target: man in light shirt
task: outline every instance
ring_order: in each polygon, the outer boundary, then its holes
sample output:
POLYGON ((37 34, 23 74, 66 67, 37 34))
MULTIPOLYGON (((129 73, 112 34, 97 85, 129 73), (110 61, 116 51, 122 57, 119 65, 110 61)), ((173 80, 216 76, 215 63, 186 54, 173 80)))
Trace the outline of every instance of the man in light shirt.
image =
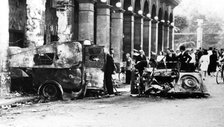
POLYGON ((195 53, 193 49, 192 48, 189 52, 189 54, 191 57, 192 58, 189 63, 190 69, 190 70, 195 71, 196 67, 195 64, 196 66, 196 58, 195 53))
POLYGON ((212 49, 213 51, 212 47, 209 47, 208 54, 209 56, 212 55, 212 49))

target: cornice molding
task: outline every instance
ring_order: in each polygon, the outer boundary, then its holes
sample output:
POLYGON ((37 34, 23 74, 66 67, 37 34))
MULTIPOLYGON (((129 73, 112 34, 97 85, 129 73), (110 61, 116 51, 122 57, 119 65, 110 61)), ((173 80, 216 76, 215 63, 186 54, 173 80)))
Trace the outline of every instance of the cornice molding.
POLYGON ((126 11, 122 8, 120 8, 113 6, 112 5, 111 10, 117 13, 124 13, 126 11))
POLYGON ((108 4, 100 3, 98 5, 97 3, 97 8, 111 8, 112 6, 108 4))
POLYGON ((179 5, 180 1, 181 0, 167 0, 169 4, 170 3, 172 6, 176 6, 179 5))
POLYGON ((95 0, 78 0, 79 3, 95 3, 97 1, 95 0))

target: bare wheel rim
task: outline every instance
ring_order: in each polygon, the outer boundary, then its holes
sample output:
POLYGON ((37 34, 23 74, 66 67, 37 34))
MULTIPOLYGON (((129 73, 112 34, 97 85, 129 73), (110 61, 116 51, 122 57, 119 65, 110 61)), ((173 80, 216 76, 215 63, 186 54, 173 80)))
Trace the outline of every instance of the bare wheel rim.
POLYGON ((52 84, 48 84, 44 86, 42 91, 43 91, 44 98, 45 97, 49 98, 53 98, 57 97, 58 93, 58 90, 56 86, 52 84))

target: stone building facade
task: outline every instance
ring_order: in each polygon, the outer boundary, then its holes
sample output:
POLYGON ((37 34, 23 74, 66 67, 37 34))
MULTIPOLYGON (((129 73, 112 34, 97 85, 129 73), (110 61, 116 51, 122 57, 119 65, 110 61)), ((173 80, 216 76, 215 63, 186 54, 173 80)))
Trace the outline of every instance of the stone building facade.
POLYGON ((30 47, 34 46, 38 46, 51 43, 53 41, 57 41, 61 42, 75 40, 90 40, 95 44, 104 46, 108 49, 112 47, 115 51, 115 62, 120 63, 123 59, 124 53, 132 53, 133 49, 140 49, 144 50, 147 56, 151 58, 151 51, 157 53, 162 50, 173 47, 173 9, 179 4, 179 0, 2 0, 0 16, 4 17, 0 23, 1 27, 5 26, 0 33, 0 41, 2 48, 0 50, 2 60, 1 60, 0 64, 4 65, 1 70, 7 70, 7 50, 8 46, 30 47))
POLYGON ((173 44, 173 8, 178 5, 179 1, 177 0, 40 0, 36 1, 32 0, 9 0, 9 21, 10 45, 14 45, 22 47, 41 45, 55 41, 83 40, 87 39, 91 41, 95 44, 102 45, 108 48, 115 48, 115 58, 117 62, 122 60, 123 54, 127 53, 131 53, 133 49, 143 49, 148 57, 151 51, 158 53, 158 52, 167 48, 172 48, 173 44))

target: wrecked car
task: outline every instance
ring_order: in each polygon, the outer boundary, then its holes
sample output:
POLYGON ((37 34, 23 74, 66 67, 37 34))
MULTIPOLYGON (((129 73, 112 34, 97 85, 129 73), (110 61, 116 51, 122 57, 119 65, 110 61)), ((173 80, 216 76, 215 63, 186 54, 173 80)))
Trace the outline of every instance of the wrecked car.
POLYGON ((84 45, 84 42, 74 42, 64 42, 62 43, 56 42, 38 47, 24 48, 10 47, 9 54, 9 65, 10 63, 12 82, 14 79, 14 84, 17 86, 19 75, 15 72, 19 70, 28 75, 32 80, 30 87, 35 88, 38 94, 46 98, 53 99, 62 99, 64 91, 72 94, 75 98, 82 98, 85 96, 87 89, 95 89, 100 91, 104 91, 103 83, 103 79, 100 79, 104 74, 102 70, 104 63, 104 52, 102 46, 90 45, 84 45), (15 79, 15 74, 17 76, 15 79))
POLYGON ((176 64, 179 62, 176 62, 174 67, 172 68, 166 68, 168 67, 163 68, 151 67, 145 68, 145 69, 142 76, 140 78, 140 75, 136 75, 136 73, 134 73, 136 78, 133 78, 133 80, 131 86, 131 90, 133 94, 153 95, 164 96, 173 95, 171 96, 185 95, 190 96, 188 95, 205 96, 209 96, 209 94, 205 85, 202 79, 201 73, 198 72, 200 71, 194 70, 187 71, 185 70, 181 70, 177 67, 180 65, 176 64))

